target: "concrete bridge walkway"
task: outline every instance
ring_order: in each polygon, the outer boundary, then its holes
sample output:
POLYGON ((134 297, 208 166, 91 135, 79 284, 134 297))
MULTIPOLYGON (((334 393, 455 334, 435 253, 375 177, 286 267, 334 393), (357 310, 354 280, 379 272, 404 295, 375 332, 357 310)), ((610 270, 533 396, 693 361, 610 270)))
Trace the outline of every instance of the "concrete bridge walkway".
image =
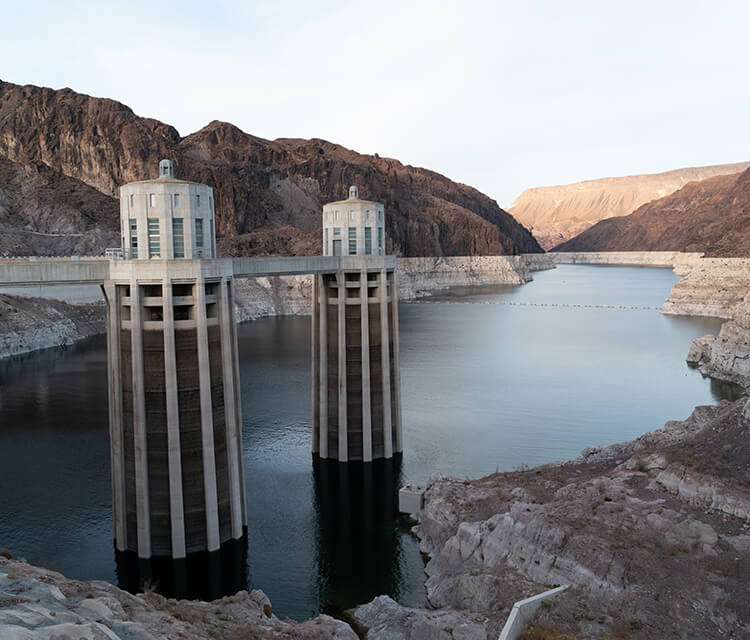
MULTIPOLYGON (((39 259, 33 258, 0 259, 0 287, 53 286, 83 284, 101 284, 110 279, 110 266, 119 261, 100 258, 80 258, 39 259)), ((227 258, 194 260, 210 267, 212 263, 231 263, 234 278, 243 278, 330 273, 343 270, 345 271, 395 269, 396 261, 395 256, 301 256, 299 257, 227 258)), ((149 260, 136 260, 131 262, 148 264, 149 260)))

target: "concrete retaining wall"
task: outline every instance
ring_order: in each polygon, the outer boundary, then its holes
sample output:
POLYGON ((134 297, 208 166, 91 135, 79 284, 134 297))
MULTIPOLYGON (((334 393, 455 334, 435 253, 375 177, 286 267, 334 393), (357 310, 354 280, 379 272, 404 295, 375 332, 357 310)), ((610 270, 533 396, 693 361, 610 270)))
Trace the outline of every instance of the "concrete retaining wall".
POLYGON ((498 285, 519 285, 531 280, 532 276, 523 256, 471 256, 461 257, 398 258, 396 268, 399 285, 399 296, 403 299, 410 299, 428 295, 430 291, 444 289, 455 286, 498 285))
POLYGON ((522 257, 527 267, 531 272, 552 269, 554 269, 556 265, 553 254, 546 253, 544 254, 523 254, 522 257))
POLYGON ((675 251, 657 251, 651 252, 633 251, 631 252, 551 252, 545 255, 549 257, 557 264, 591 264, 629 266, 643 266, 677 268, 691 267, 699 263, 703 255, 702 253, 686 253, 675 251))
POLYGON ((514 604, 510 615, 504 626, 498 640, 516 640, 521 634, 530 621, 534 614, 544 601, 557 595, 567 589, 569 585, 565 585, 544 592, 523 600, 518 601, 514 604))

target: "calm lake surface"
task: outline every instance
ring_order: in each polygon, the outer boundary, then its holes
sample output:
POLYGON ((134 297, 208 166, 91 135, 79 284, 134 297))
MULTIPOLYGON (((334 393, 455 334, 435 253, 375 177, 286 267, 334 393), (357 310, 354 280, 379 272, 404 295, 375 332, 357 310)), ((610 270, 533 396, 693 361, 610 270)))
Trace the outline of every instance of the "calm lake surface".
MULTIPOLYGON (((684 364, 691 339, 719 330, 719 320, 662 316, 657 310, 535 305, 609 305, 660 307, 677 278, 670 270, 563 265, 554 270, 534 273, 535 281, 524 286, 453 290, 424 302, 402 304, 400 311, 404 451, 402 460, 342 471, 338 465, 314 464, 310 453, 311 401, 309 317, 270 318, 243 325, 239 330, 243 408, 243 426, 249 525, 246 567, 240 572, 242 581, 269 594, 276 615, 303 619, 324 611, 335 613, 385 592, 411 606, 423 602, 423 566, 417 543, 394 516, 395 490, 405 482, 423 482, 435 472, 467 477, 574 457, 585 447, 628 440, 671 419, 685 418, 696 404, 711 404, 734 391, 708 380, 684 364)), ((116 564, 112 540, 105 341, 102 336, 63 351, 52 350, 0 362, 0 548, 75 578, 126 582, 124 568, 116 564)))

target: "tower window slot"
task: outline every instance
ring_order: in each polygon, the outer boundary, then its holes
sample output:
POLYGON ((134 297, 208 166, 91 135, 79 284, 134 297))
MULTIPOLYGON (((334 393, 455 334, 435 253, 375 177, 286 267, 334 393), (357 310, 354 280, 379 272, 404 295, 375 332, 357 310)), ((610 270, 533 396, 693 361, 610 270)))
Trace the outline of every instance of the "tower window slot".
POLYGON ((206 283, 205 286, 205 293, 207 296, 212 295, 217 295, 218 283, 206 283))
POLYGON ((184 297, 193 295, 193 284, 173 284, 173 297, 184 297))
POLYGON ((204 243, 203 236, 203 220, 197 217, 194 221, 194 229, 195 245, 197 257, 202 257, 204 243))
POLYGON ((138 259, 138 241, 137 224, 137 220, 133 218, 129 218, 129 243, 131 256, 130 257, 138 259))
POLYGON ((184 320, 188 320, 192 319, 192 305, 178 305, 174 307, 174 320, 177 321, 184 320))
POLYGON ((159 284, 153 284, 151 285, 144 285, 142 290, 144 297, 162 297, 162 286, 159 284))
POLYGON ((160 235, 159 218, 148 218, 148 234, 149 254, 149 258, 160 258, 160 235))
POLYGON ((173 246, 174 258, 185 258, 184 245, 184 227, 182 218, 173 218, 172 221, 173 246))

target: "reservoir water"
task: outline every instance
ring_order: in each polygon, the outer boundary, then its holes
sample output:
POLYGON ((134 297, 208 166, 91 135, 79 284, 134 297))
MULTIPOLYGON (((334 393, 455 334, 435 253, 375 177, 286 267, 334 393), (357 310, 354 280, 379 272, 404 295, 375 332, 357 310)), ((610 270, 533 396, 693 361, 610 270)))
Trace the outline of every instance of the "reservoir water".
MULTIPOLYGON (((650 307, 660 307, 678 278, 670 270, 563 265, 554 270, 534 273, 535 281, 524 286, 453 290, 421 302, 402 304, 400 311, 404 457, 389 464, 353 466, 347 473, 337 465, 314 465, 310 452, 310 320, 306 317, 267 318, 240 326, 244 450, 249 522, 247 553, 233 561, 241 582, 266 591, 277 615, 303 619, 322 611, 335 613, 385 592, 407 605, 423 602, 423 562, 407 525, 393 516, 396 488, 407 482, 424 482, 433 472, 468 477, 574 457, 585 447, 623 441, 663 425, 666 420, 685 418, 696 404, 709 404, 732 394, 734 389, 711 382, 686 366, 685 357, 692 338, 719 331, 719 320, 667 317, 650 307)), ((0 362, 0 548, 74 578, 128 582, 127 569, 116 563, 112 539, 107 409, 105 340, 102 336, 65 350, 51 350, 0 362)), ((199 584, 195 596, 207 597, 199 584)))

